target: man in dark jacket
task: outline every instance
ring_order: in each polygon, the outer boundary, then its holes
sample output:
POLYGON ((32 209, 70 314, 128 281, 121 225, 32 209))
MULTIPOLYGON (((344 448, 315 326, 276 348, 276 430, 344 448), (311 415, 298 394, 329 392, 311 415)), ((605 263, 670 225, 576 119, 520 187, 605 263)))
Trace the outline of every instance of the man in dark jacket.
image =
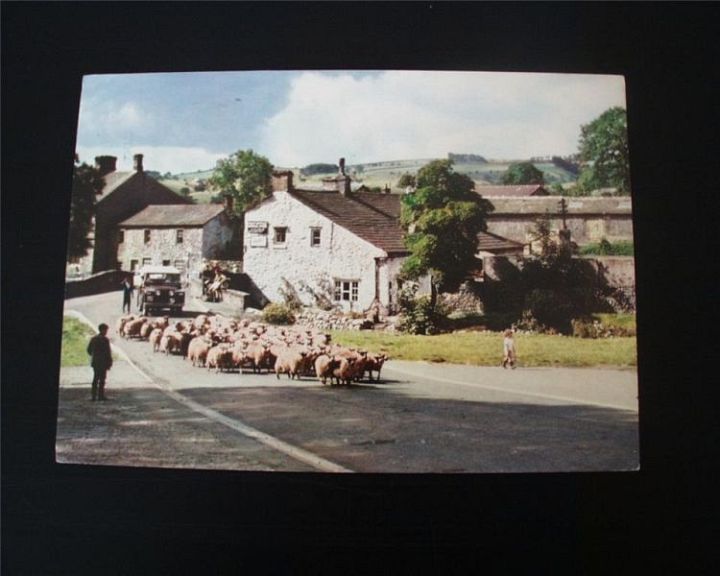
POLYGON ((104 390, 107 371, 112 367, 112 357, 110 343, 106 335, 108 330, 108 325, 103 323, 98 326, 99 334, 91 338, 87 348, 87 352, 91 357, 91 365, 94 371, 94 375, 92 383, 92 401, 98 399, 102 401, 106 400, 104 390))

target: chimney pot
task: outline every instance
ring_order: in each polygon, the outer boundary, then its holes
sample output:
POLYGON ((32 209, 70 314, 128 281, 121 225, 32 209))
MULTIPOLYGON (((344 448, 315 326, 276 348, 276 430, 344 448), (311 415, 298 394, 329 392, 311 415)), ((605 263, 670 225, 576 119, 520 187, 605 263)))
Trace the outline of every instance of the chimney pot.
POLYGON ((144 171, 143 164, 143 154, 136 154, 133 156, 134 162, 134 168, 136 172, 142 172, 144 171))
POLYGON ((340 158, 339 161, 339 173, 343 175, 345 175, 345 158, 340 158))

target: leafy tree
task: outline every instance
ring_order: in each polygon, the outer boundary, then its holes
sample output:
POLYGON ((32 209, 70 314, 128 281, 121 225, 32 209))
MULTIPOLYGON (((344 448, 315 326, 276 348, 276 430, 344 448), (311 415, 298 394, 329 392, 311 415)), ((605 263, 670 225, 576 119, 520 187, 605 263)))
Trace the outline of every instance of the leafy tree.
POLYGON ((579 147, 580 158, 585 162, 589 163, 580 174, 579 183, 585 190, 595 189, 605 187, 616 187, 621 194, 629 194, 630 187, 629 153, 627 131, 627 120, 626 111, 620 107, 614 107, 609 109, 587 125, 581 126, 581 133, 579 147))
POLYGON ((301 174, 306 175, 304 176, 319 174, 324 174, 337 172, 339 168, 337 164, 321 163, 314 163, 306 166, 300 170, 301 174))
POLYGON ((74 169, 71 202, 71 208, 68 241, 68 259, 84 257, 91 245, 88 235, 92 226, 96 196, 101 193, 104 186, 104 181, 98 170, 94 167, 84 163, 80 164, 76 159, 74 169))
POLYGON ((521 162, 517 163, 512 163, 502 177, 503 184, 508 185, 543 184, 544 180, 543 172, 538 169, 530 162, 521 162))
POLYGON ((437 290, 453 291, 465 280, 469 271, 477 266, 477 233, 486 230, 486 216, 493 209, 492 205, 474 192, 474 183, 467 175, 453 172, 451 160, 436 160, 421 168, 417 176, 417 191, 402 197, 401 223, 406 231, 405 243, 410 253, 402 268, 403 277, 414 280, 429 273, 432 287, 430 310, 435 308, 437 290))
POLYGON ((219 160, 209 181, 214 188, 220 190, 220 198, 228 195, 232 196, 234 201, 234 211, 238 214, 242 214, 248 206, 268 196, 272 191, 271 180, 273 167, 267 158, 257 154, 251 150, 241 150, 231 154, 228 158, 219 160))
POLYGON ((409 173, 404 173, 400 178, 397 185, 401 188, 414 187, 416 186, 416 177, 409 173))

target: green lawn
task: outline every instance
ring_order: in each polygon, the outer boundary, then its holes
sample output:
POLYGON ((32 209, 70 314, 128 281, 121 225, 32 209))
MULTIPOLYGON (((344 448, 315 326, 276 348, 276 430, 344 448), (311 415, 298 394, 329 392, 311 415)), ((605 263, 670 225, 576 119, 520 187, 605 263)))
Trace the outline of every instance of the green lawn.
MULTIPOLYGON (((490 366, 499 366, 502 359, 502 334, 490 332, 458 332, 433 336, 395 335, 381 332, 363 331, 332 331, 332 338, 334 342, 371 351, 388 353, 392 359, 416 360, 490 366)), ((577 367, 606 366, 625 367, 636 366, 636 341, 635 337, 596 339, 582 339, 564 336, 538 335, 515 335, 519 365, 524 366, 560 366, 577 367)))
POLYGON ((61 367, 82 366, 89 365, 89 357, 86 351, 89 340, 94 334, 93 330, 85 324, 75 318, 71 317, 65 316, 63 322, 63 327, 61 353, 61 367))

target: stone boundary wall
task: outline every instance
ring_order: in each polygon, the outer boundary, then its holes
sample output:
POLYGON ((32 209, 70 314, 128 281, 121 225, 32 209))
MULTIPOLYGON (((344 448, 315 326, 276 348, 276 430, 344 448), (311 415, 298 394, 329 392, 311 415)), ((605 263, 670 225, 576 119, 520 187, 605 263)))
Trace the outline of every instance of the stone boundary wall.
MULTIPOLYGON (((79 297, 111 292, 117 291, 119 293, 121 288, 120 285, 125 278, 129 279, 131 283, 133 279, 132 273, 118 270, 100 272, 85 279, 79 280, 67 280, 65 286, 65 299, 69 299, 79 297)), ((119 294, 118 299, 119 306, 123 301, 119 294)))
POLYGON ((320 330, 356 330, 371 329, 373 325, 372 321, 364 318, 354 318, 335 312, 330 311, 308 310, 303 310, 296 314, 296 324, 306 326, 320 330))

